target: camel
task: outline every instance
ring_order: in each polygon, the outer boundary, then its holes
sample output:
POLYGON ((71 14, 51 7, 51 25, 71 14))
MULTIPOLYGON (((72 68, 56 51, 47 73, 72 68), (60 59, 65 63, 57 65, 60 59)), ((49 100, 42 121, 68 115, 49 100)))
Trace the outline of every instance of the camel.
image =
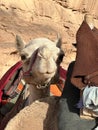
MULTIPOLYGON (((56 98, 52 96, 43 98, 35 101, 29 106, 26 107, 22 110, 13 118, 9 121, 5 129, 6 130, 26 130, 28 129, 35 130, 40 128, 40 130, 73 130, 71 129, 79 130, 77 129, 84 130, 89 130, 93 129, 95 124, 95 120, 91 120, 81 119, 78 113, 80 111, 74 108, 74 104, 76 104, 80 97, 80 91, 76 87, 71 84, 70 79, 74 63, 74 62, 70 64, 68 68, 67 78, 66 80, 64 89, 61 97, 56 98), (34 120, 33 122, 32 118, 36 120, 34 120), (34 115, 34 118, 33 117, 34 115)), ((93 27, 92 17, 88 15, 86 15, 84 19, 92 29, 94 26, 93 27)))
MULTIPOLYGON (((27 88, 25 93, 24 93, 23 97, 25 100, 24 106, 18 110, 18 108, 13 108, 5 117, 1 123, 1 125, 0 129, 3 129, 9 120, 14 117, 22 108, 30 105, 30 104, 34 105, 33 107, 33 109, 35 105, 35 101, 40 101, 40 100, 44 102, 48 102, 49 108, 50 109, 51 107, 55 108, 50 104, 53 103, 54 101, 55 107, 57 100, 58 102, 58 97, 56 100, 54 96, 52 97, 51 93, 50 92, 50 84, 55 83, 55 84, 58 83, 59 77, 59 71, 60 63, 62 62, 64 54, 63 50, 61 48, 61 39, 58 34, 58 36, 57 40, 53 41, 48 39, 49 38, 36 38, 32 40, 27 44, 24 42, 20 36, 16 35, 16 47, 18 51, 22 61, 22 67, 23 77, 22 81, 24 80, 25 83, 27 88), (46 98, 47 100, 44 99, 46 98), (32 104, 33 102, 34 104, 32 104), (50 100, 50 103, 49 102, 50 100), (9 118, 10 116, 10 119, 9 118)), ((40 106, 40 102, 38 103, 40 106)), ((41 112, 42 110, 38 111, 41 112)), ((52 118, 52 116, 50 113, 49 116, 50 114, 52 118)), ((17 103, 16 105, 18 106, 17 103)), ((30 109, 32 108, 31 106, 30 109)), ((54 109, 53 110, 54 112, 54 109)))
POLYGON ((22 40, 20 36, 16 36, 16 47, 18 51, 20 56, 23 63, 23 78, 25 81, 29 86, 28 88, 29 92, 30 93, 28 98, 27 103, 29 105, 34 101, 38 99, 46 97, 50 95, 50 84, 53 83, 57 83, 58 81, 59 75, 59 71, 60 63, 62 62, 64 54, 63 50, 61 48, 61 39, 58 35, 58 39, 54 42, 46 38, 36 38, 32 40, 27 44, 25 45, 24 41, 22 40))

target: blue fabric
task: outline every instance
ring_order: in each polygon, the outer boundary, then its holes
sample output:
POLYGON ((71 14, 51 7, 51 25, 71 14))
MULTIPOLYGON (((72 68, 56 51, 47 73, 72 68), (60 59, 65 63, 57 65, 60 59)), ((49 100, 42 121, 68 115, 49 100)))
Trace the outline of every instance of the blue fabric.
POLYGON ((76 107, 79 108, 83 108, 83 99, 81 97, 79 101, 76 105, 76 107))

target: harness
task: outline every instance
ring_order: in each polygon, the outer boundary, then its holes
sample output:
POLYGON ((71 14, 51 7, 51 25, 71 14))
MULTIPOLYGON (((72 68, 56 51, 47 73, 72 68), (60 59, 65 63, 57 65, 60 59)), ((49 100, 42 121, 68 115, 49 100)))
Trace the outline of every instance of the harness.
POLYGON ((29 68, 26 72, 23 72, 23 75, 26 76, 32 76, 31 69, 32 71, 32 67, 35 62, 38 52, 38 48, 32 55, 32 56, 29 68), (33 57, 33 55, 34 55, 34 56, 33 57))

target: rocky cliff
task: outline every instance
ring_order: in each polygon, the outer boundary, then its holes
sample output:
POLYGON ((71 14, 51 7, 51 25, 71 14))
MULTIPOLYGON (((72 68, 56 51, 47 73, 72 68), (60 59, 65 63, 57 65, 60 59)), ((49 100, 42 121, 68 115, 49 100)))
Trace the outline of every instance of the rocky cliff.
POLYGON ((0 54, 1 58, 0 65, 0 76, 5 73, 7 69, 15 63, 20 58, 16 55, 10 55, 11 52, 15 50, 14 47, 15 35, 17 34, 21 35, 24 39, 26 41, 28 41, 33 38, 38 37, 48 37, 54 40, 56 39, 57 32, 61 34, 63 43, 62 46, 65 52, 65 57, 63 62, 62 65, 63 66, 67 69, 68 65, 71 61, 75 59, 75 48, 71 44, 76 42, 75 39, 76 33, 79 27, 83 20, 84 16, 86 13, 90 13, 94 18, 95 25, 97 28, 98 24, 98 18, 97 9, 98 1, 96 0, 45 0, 18 0, 20 1, 14 0, 1 0, 0 3, 0 54))

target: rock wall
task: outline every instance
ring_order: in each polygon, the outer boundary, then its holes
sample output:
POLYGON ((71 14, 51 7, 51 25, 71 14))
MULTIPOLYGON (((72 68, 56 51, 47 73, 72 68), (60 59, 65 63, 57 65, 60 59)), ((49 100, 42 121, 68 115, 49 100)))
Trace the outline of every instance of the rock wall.
POLYGON ((90 14, 95 16, 96 19, 98 16, 97 9, 98 5, 98 1, 96 0, 89 0, 91 1, 87 0, 40 0, 42 1, 36 0, 18 0, 20 1, 14 0, 1 0, 0 3, 0 9, 10 14, 14 14, 23 19, 26 20, 34 19, 34 18, 42 16, 52 18, 54 20, 62 20, 66 19, 66 15, 69 14, 70 16, 70 12, 69 10, 67 11, 63 9, 67 8, 65 9, 71 9, 73 11, 78 11, 84 13, 90 13, 90 14))
POLYGON ((98 1, 96 0, 18 0, 20 1, 14 0, 0 0, 0 51, 1 58, 0 65, 0 70, 1 74, 0 75, 4 74, 8 68, 18 60, 19 60, 19 56, 17 59, 14 55, 14 57, 10 54, 14 48, 15 38, 16 34, 21 35, 25 41, 28 41, 33 38, 38 37, 46 37, 50 38, 53 40, 57 39, 56 38, 56 34, 59 33, 61 34, 63 43, 62 46, 65 52, 65 57, 63 63, 63 65, 66 69, 71 60, 72 62, 75 58, 75 48, 71 44, 76 42, 76 33, 79 27, 83 20, 86 13, 89 13, 94 16, 94 18, 95 26, 98 27, 98 18, 97 9, 98 1), (9 59, 9 56, 11 60, 6 61, 6 59, 9 59), (8 44, 9 42, 10 46, 8 44))
POLYGON ((68 6, 74 10, 78 10, 84 12, 84 13, 87 12, 93 15, 98 16, 97 9, 98 5, 98 1, 96 0, 74 0, 76 1, 72 0, 68 0, 68 6))

